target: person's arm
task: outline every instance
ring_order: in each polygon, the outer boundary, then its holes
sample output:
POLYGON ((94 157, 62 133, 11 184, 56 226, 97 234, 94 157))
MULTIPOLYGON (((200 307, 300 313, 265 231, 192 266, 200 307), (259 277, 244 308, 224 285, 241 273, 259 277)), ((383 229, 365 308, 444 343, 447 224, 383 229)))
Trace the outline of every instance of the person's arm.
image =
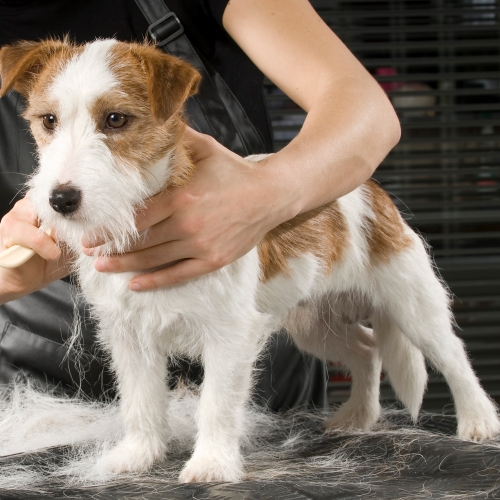
POLYGON ((349 51, 322 21, 307 0, 230 0, 223 15, 223 23, 228 32, 263 72, 308 113, 304 126, 297 137, 283 150, 257 165, 241 159, 208 137, 189 130, 187 136, 195 153, 197 174, 188 186, 169 190, 155 197, 137 219, 138 229, 151 228, 148 238, 131 252, 123 255, 96 259, 96 269, 105 272, 138 271, 183 259, 179 264, 156 272, 143 274, 132 279, 130 285, 132 290, 144 290, 178 283, 218 269, 242 256, 258 243, 269 230, 300 213, 322 205, 348 193, 367 179, 400 138, 400 127, 395 112, 381 88, 349 51))
POLYGON ((368 179, 387 154, 400 140, 400 127, 398 118, 384 91, 340 40, 321 19, 307 0, 230 0, 223 16, 223 25, 231 36, 268 78, 296 103, 308 113, 299 135, 286 147, 269 160, 266 171, 284 199, 289 198, 290 216, 315 208, 348 193, 368 179), (284 186, 280 186, 282 178, 287 181, 284 186))

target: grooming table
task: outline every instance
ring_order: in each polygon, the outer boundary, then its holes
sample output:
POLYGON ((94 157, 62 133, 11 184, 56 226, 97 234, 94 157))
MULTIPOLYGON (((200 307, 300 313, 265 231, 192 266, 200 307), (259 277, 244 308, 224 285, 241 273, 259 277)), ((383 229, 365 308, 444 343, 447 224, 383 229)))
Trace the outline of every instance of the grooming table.
MULTIPOLYGON (((197 499, 239 499, 280 500, 381 498, 385 500, 426 498, 481 499, 500 498, 500 443, 480 444, 462 442, 455 438, 456 420, 452 416, 429 414, 423 414, 415 428, 406 413, 392 410, 385 413, 385 425, 375 432, 362 434, 350 433, 323 434, 320 415, 299 413, 282 416, 283 425, 262 438, 265 443, 256 451, 247 452, 246 456, 249 479, 239 484, 179 484, 167 477, 175 477, 190 454, 184 452, 171 455, 167 458, 168 472, 160 466, 146 478, 138 477, 131 481, 94 486, 68 488, 52 479, 49 484, 39 486, 36 491, 0 490, 0 499, 90 499, 94 500, 129 499, 197 499), (259 462, 259 451, 262 447, 275 453, 278 471, 270 471, 259 462)), ((40 452, 3 457, 0 461, 0 473, 5 465, 38 463, 39 465, 61 460, 67 448, 61 447, 40 452)))

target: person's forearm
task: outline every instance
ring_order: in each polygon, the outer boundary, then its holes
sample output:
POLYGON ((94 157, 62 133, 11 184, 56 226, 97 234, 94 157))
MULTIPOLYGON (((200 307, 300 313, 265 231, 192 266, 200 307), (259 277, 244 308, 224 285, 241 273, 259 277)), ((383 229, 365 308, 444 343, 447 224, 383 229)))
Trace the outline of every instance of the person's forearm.
POLYGON ((397 144, 400 136, 400 127, 398 119, 388 99, 375 81, 368 82, 357 79, 347 79, 336 83, 322 93, 310 109, 303 127, 297 137, 288 145, 265 162, 265 175, 278 196, 276 203, 280 200, 289 207, 290 212, 282 211, 279 216, 286 219, 334 200, 348 193, 367 180, 392 148, 397 144), (342 100, 336 99, 340 95, 342 100))
POLYGON ((342 42, 321 19, 307 0, 231 0, 224 13, 223 22, 226 30, 271 81, 309 114, 298 136, 285 148, 270 159, 263 173, 269 186, 265 194, 280 217, 290 217, 333 200, 349 192, 365 181, 397 142, 400 134, 399 122, 393 109, 383 90, 342 42))

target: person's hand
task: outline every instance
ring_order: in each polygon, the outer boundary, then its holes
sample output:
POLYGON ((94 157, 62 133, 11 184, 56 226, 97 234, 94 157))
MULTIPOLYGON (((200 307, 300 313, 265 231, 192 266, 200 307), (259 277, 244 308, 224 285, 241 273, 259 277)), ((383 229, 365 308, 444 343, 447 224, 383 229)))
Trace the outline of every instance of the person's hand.
POLYGON ((19 298, 42 288, 52 282, 69 274, 69 270, 66 265, 66 259, 58 246, 51 237, 37 228, 37 219, 32 209, 28 193, 26 197, 16 203, 12 210, 3 217, 0 223, 0 252, 16 244, 33 249, 37 254, 25 263, 17 268, 11 269, 0 268, 0 304, 19 298))
MULTIPOLYGON (((95 264, 97 270, 103 272, 143 271, 174 263, 169 267, 136 276, 130 282, 130 290, 148 290, 179 283, 216 270, 232 262, 252 249, 268 231, 288 218, 286 203, 282 203, 276 195, 277 187, 266 176, 266 160, 260 163, 249 162, 228 150, 210 137, 188 128, 185 135, 196 166, 195 176, 186 186, 171 188, 153 197, 136 217, 136 225, 139 230, 150 228, 146 238, 125 254, 97 258, 95 264)), ((84 241, 84 253, 91 255, 94 250, 86 247, 84 241)))

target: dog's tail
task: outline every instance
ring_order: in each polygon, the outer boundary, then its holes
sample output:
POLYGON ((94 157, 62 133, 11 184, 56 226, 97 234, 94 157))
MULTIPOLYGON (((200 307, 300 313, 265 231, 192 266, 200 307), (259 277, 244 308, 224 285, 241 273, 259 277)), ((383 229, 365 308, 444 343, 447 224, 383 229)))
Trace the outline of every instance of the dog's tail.
POLYGON ((414 422, 417 420, 427 383, 427 373, 424 356, 418 348, 414 346, 393 322, 388 317, 379 317, 372 322, 377 338, 383 367, 398 398, 408 409, 414 422))

